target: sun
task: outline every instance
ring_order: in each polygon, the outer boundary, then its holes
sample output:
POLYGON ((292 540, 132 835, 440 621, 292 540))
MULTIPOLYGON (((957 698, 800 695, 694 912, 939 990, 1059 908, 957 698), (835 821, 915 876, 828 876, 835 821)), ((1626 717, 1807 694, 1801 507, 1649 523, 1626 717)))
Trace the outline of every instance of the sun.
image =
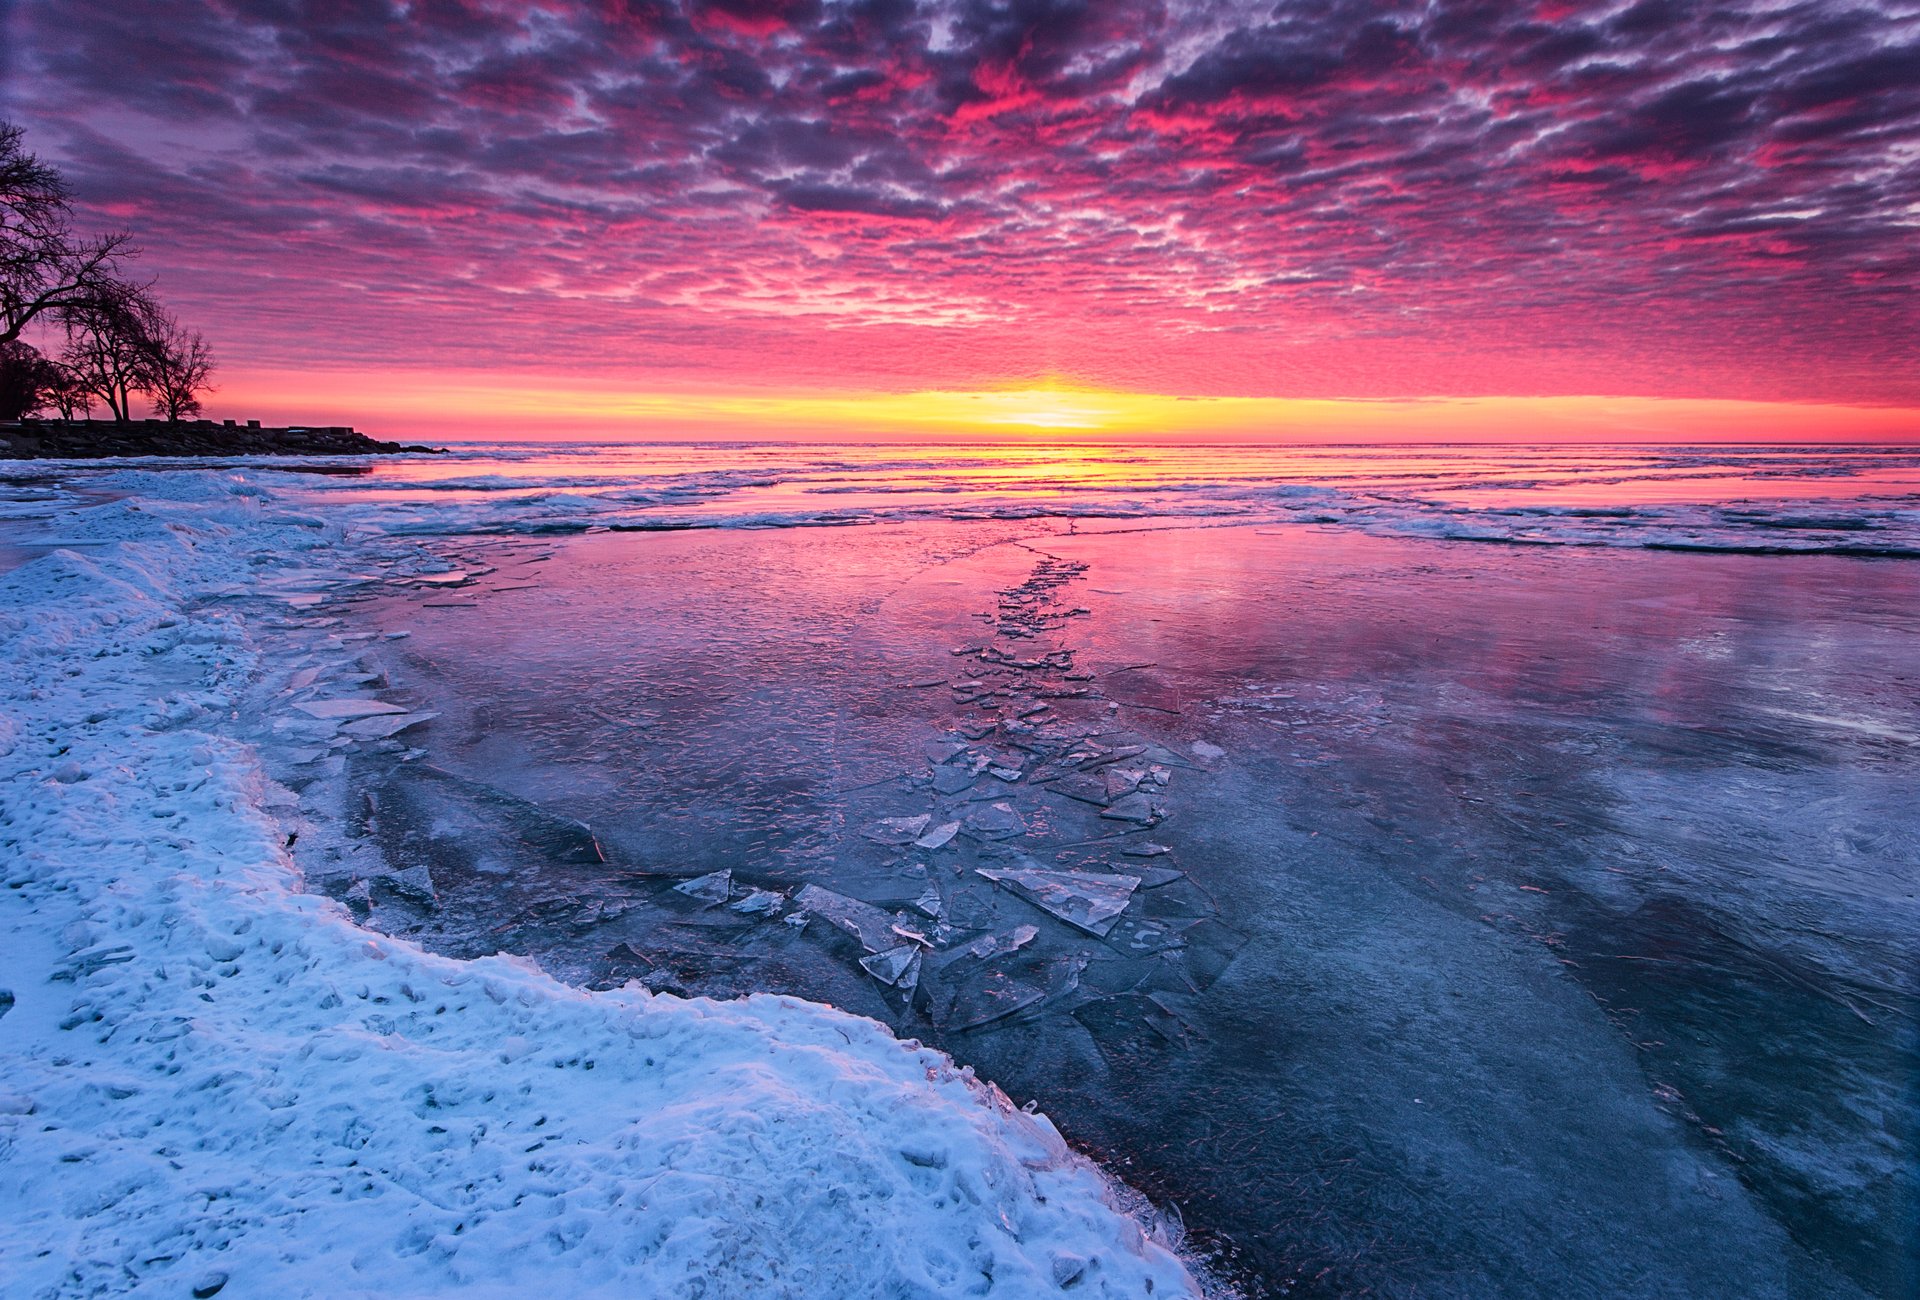
POLYGON ((1117 394, 1099 394, 1085 390, 1040 389, 1024 391, 995 391, 968 395, 981 403, 983 410, 978 422, 987 427, 1017 427, 1044 430, 1052 429, 1095 430, 1111 427, 1117 394))

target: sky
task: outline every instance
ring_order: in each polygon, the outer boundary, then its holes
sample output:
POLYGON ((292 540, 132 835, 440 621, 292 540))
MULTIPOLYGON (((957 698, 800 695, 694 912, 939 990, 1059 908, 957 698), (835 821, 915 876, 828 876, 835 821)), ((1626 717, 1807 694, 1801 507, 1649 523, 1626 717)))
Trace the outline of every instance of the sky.
POLYGON ((0 0, 0 109, 75 183, 83 223, 133 229, 162 297, 207 335, 224 363, 212 413, 359 424, 379 433, 695 435, 1012 432, 1239 437, 1920 438, 1920 3, 1703 0, 1134 4, 1119 0, 486 3, 464 0, 0 0))

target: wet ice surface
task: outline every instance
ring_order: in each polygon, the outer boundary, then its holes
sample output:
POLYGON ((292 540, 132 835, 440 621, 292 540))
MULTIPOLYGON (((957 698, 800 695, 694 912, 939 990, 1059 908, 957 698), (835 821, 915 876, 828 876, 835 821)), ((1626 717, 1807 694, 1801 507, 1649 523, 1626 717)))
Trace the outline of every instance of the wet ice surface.
POLYGON ((775 988, 878 1017, 977 1066, 1154 1196, 1173 1202, 1261 1288, 1298 1294, 1900 1294, 1912 1287, 1914 988, 1919 573, 1903 562, 1584 550, 1524 551, 1300 527, 1216 527, 966 520, 847 529, 452 538, 436 572, 387 573, 321 613, 357 629, 395 712, 317 718, 294 756, 339 772, 344 834, 301 846, 309 877, 375 924, 459 955, 524 952, 575 981, 726 995, 775 988), (386 739, 347 729, 423 719, 386 739))
POLYGON ((782 444, 467 444, 440 458, 396 457, 372 463, 368 478, 314 480, 316 496, 353 501, 390 533, 482 530, 563 535, 589 528, 641 529, 832 525, 875 520, 1182 517, 1328 523, 1384 534, 1518 544, 1920 556, 1920 453, 1911 447, 1572 446, 1258 447, 1026 444, 830 446, 782 444))

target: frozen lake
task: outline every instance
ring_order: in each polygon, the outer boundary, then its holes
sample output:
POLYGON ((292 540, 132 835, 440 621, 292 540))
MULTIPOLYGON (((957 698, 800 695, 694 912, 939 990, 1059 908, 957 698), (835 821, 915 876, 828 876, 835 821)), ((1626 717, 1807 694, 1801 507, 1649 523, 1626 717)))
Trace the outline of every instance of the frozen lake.
MULTIPOLYGON (((870 526, 464 538, 446 554, 496 571, 455 587, 381 595, 355 607, 365 627, 412 629, 383 660, 401 695, 435 711, 427 767, 369 761, 359 778, 378 803, 366 829, 390 854, 430 863, 436 901, 371 898, 372 919, 457 952, 524 951, 575 979, 719 994, 778 988, 872 1015, 972 1062, 1156 1197, 1171 1201, 1260 1285, 1311 1293, 1896 1294, 1911 1278, 1913 1001, 1920 570, 1852 555, 1689 554, 1629 547, 1517 547, 1365 534, 1342 511, 1472 533, 1504 523, 1617 527, 1617 509, 1792 514, 1794 542, 1821 519, 1798 503, 1833 481, 1750 465, 1589 466, 1348 458, 1348 492, 1316 521, 1231 522, 1276 467, 1182 452, 1179 462, 1048 477, 1033 463, 833 467, 830 500, 870 526), (586 822, 592 841, 524 824, 529 808, 586 822), (1758 506, 1725 504, 1724 480, 1750 494, 1769 472, 1788 481, 1758 506), (920 491, 950 517, 927 520, 898 509, 920 491), (1118 497, 1138 518, 1086 517, 1118 497), (1174 498, 1187 517, 1143 513, 1174 498)), ((704 500, 667 507, 786 524, 819 482, 754 466, 704 500)), ((392 484, 388 509, 475 491, 434 465, 440 497, 392 484)))
POLYGON ((1896 1296, 1914 1289, 1916 1009, 1920 748, 1920 469, 1907 451, 1429 449, 1364 451, 676 448, 610 455, 493 449, 325 480, 271 476, 361 525, 367 574, 349 592, 277 597, 361 644, 368 686, 425 721, 384 740, 375 714, 325 766, 292 749, 280 757, 289 784, 331 790, 341 814, 298 846, 309 880, 379 927, 458 956, 522 952, 569 980, 722 996, 775 989, 869 1014, 974 1066, 1186 1221, 1253 1294, 1896 1296), (430 557, 394 567, 396 538, 430 557))

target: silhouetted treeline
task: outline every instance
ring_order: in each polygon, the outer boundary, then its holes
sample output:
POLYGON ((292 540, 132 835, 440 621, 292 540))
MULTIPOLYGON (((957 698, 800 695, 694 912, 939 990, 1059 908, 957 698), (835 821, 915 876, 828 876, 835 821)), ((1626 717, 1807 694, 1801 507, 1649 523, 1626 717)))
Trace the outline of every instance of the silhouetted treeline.
POLYGON ((130 420, 135 396, 146 398, 157 416, 174 422, 201 414, 200 395, 209 390, 214 358, 202 335, 184 327, 156 300, 151 285, 124 278, 121 268, 137 254, 126 232, 84 237, 73 229, 70 191, 59 173, 23 148, 21 127, 0 121, 0 420, 16 420, 43 410, 68 419, 87 417, 102 406, 118 421, 130 420), (30 331, 49 347, 35 347, 22 336, 30 331))

